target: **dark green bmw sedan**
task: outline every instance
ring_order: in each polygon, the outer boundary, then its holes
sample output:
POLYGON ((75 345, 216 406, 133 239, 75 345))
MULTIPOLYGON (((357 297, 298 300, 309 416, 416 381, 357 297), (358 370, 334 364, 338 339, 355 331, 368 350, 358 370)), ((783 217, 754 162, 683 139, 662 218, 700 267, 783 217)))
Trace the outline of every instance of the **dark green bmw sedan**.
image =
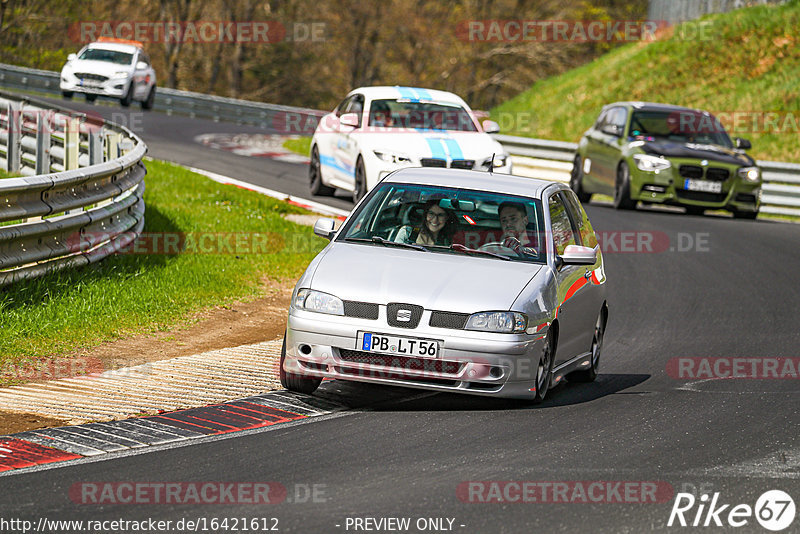
POLYGON ((575 157, 570 186, 581 201, 586 203, 594 192, 613 196, 615 208, 632 210, 638 201, 683 206, 690 214, 702 214, 705 209, 727 209, 737 217, 754 219, 759 211, 762 177, 755 161, 743 151, 751 147, 750 141, 739 138, 731 139, 720 122, 708 112, 671 105, 636 102, 618 102, 604 107, 596 122, 582 137, 575 157))

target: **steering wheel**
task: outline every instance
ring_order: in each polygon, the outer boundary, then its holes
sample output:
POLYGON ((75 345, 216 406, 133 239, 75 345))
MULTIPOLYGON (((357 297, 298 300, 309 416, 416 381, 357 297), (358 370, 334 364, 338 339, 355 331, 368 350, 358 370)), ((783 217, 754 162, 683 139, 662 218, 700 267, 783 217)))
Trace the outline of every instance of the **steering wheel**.
POLYGON ((537 256, 538 252, 535 248, 522 246, 521 242, 517 239, 513 237, 508 237, 502 242, 497 241, 486 243, 478 248, 480 249, 478 250, 496 253, 507 253, 508 249, 514 252, 520 257, 525 256, 537 256))

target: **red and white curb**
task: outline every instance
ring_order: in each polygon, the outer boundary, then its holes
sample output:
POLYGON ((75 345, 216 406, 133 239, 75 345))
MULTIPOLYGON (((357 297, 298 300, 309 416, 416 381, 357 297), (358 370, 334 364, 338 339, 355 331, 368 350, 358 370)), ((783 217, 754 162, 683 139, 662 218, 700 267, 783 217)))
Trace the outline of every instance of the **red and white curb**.
POLYGON ((283 390, 229 402, 133 419, 28 431, 0 438, 0 472, 11 473, 21 469, 129 450, 278 425, 327 414, 341 410, 342 406, 318 398, 296 394, 283 390))
POLYGON ((223 150, 245 157, 263 157, 293 163, 309 163, 309 157, 295 153, 282 146, 287 139, 296 139, 300 136, 266 134, 228 133, 209 133, 196 136, 193 140, 212 149, 223 150))

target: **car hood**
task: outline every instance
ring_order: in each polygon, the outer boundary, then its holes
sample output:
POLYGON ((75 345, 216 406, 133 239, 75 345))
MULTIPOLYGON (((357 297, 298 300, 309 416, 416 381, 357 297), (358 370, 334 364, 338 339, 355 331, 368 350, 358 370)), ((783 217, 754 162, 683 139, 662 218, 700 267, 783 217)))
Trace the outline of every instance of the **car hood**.
POLYGON ((125 65, 113 63, 107 61, 85 60, 76 59, 66 64, 63 70, 73 73, 79 72, 84 73, 90 73, 112 77, 115 73, 124 71, 131 72, 131 65, 125 65))
POLYGON ((649 154, 670 157, 702 159, 730 164, 747 166, 754 165, 754 160, 747 155, 732 149, 714 145, 647 141, 640 147, 644 152, 649 154))
POLYGON ((396 153, 402 153, 417 158, 458 159, 473 159, 479 163, 496 153, 501 154, 506 152, 501 145, 487 134, 482 132, 426 131, 404 131, 396 133, 382 131, 361 133, 359 143, 366 149, 396 153))
POLYGON ((315 270, 310 287, 349 300, 382 304, 394 302, 422 305, 425 309, 468 313, 495 310, 509 310, 519 293, 543 266, 538 264, 507 261, 491 258, 399 249, 366 244, 353 244, 336 242, 327 251, 315 270))

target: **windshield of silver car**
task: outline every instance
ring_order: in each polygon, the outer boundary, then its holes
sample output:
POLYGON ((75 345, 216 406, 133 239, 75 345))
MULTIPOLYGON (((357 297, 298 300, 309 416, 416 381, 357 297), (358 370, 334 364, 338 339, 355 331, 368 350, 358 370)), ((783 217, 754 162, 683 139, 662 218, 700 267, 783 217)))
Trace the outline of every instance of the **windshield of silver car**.
POLYGON ((546 262, 543 218, 540 200, 505 194, 448 187, 411 184, 385 183, 378 186, 367 200, 350 219, 337 237, 337 241, 361 243, 373 246, 409 248, 421 253, 427 252, 481 256, 500 260, 542 263, 546 262))

